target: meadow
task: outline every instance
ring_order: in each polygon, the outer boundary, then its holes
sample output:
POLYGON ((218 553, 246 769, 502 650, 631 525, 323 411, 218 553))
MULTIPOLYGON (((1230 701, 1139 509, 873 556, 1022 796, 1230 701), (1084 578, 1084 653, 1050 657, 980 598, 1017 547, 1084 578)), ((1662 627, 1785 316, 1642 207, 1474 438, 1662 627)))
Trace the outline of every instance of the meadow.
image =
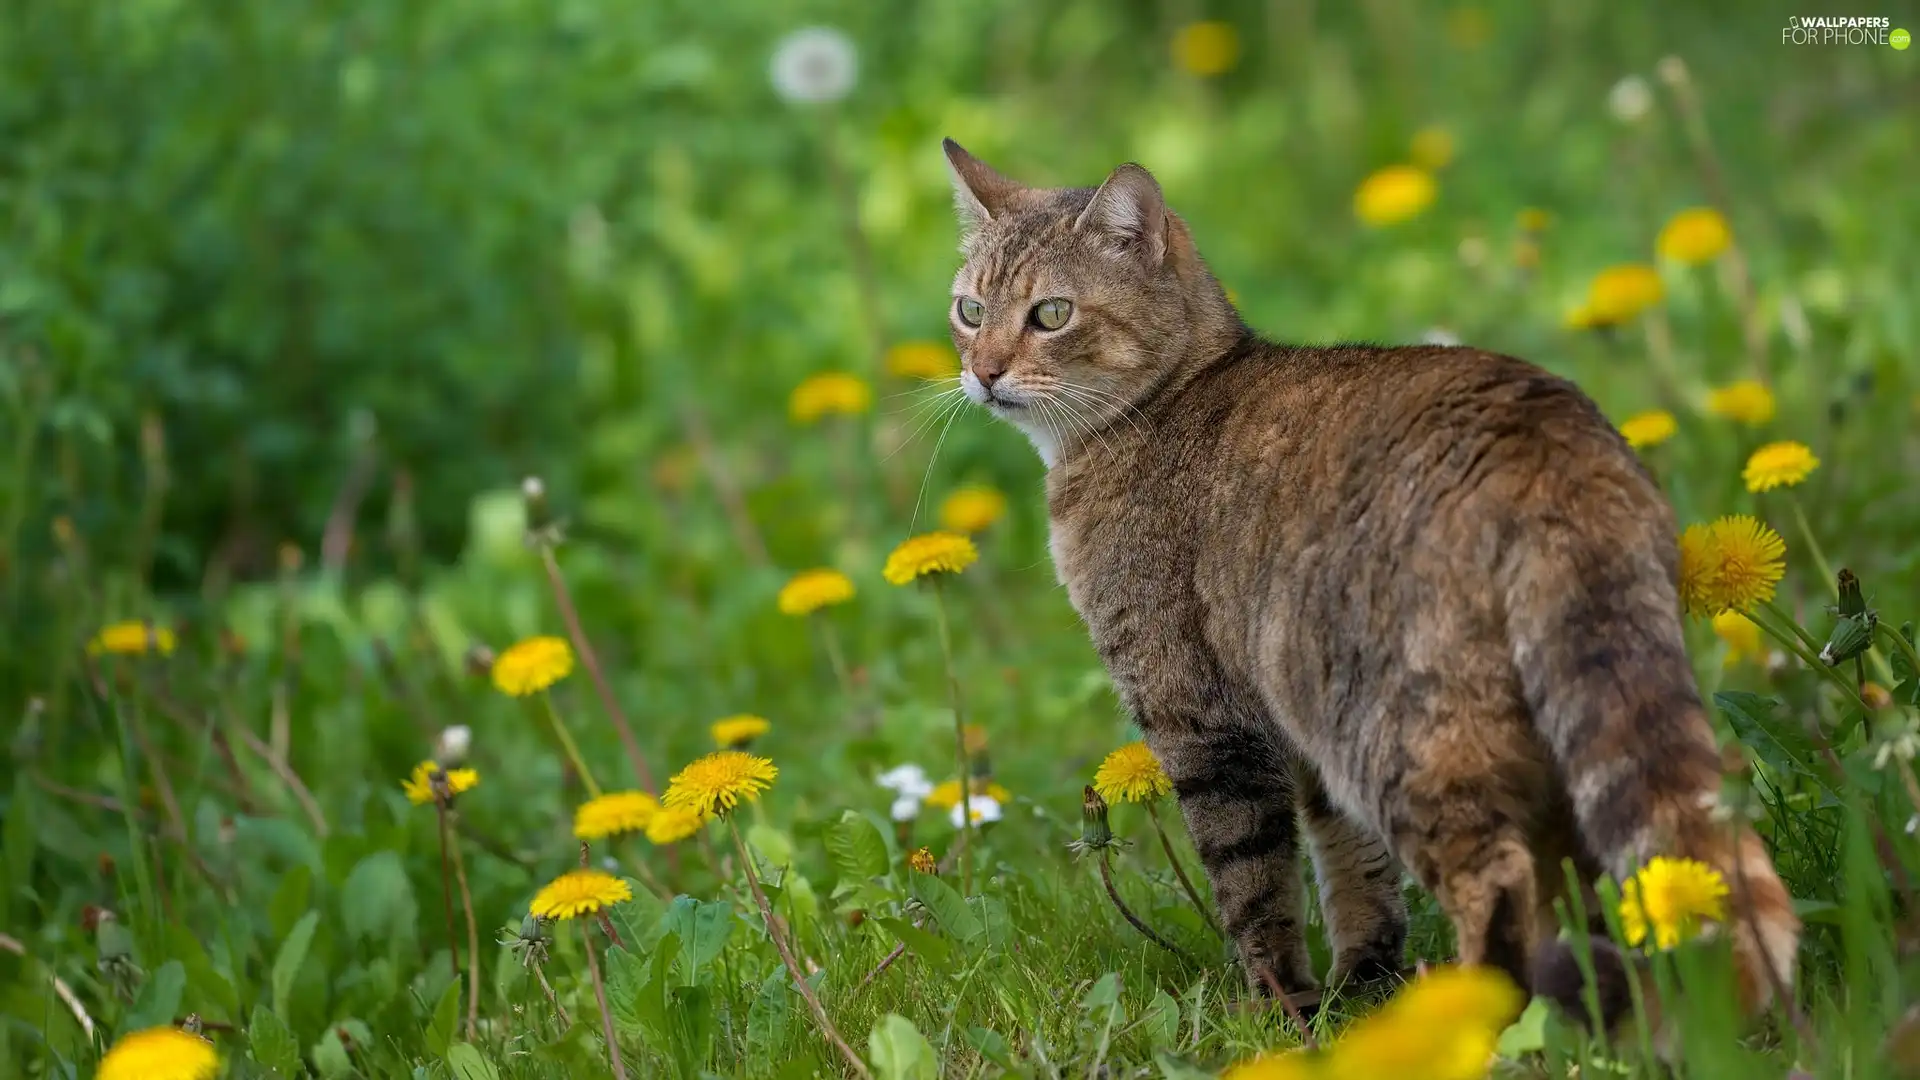
POLYGON ((1224 2, 896 5, 470 0, 431 5, 191 5, 10 4, 0 46, 0 704, 9 751, 0 786, 0 1078, 1067 1077, 1882 1077, 1920 1076, 1920 776, 1920 496, 1916 54, 1884 45, 1783 46, 1787 9, 1750 5, 1224 2), (1635 446, 1676 507, 1690 649, 1724 747, 1723 813, 1756 823, 1806 922, 1797 986, 1761 1018, 1731 1005, 1725 885, 1674 867, 1602 888, 1616 934, 1655 980, 1629 1031, 1604 1040, 1535 1001, 1508 1027, 1518 990, 1448 969, 1451 929, 1411 884, 1410 981, 1281 1007, 1253 995, 1216 930, 1176 803, 1119 706, 1048 562, 1042 467, 1023 437, 959 400, 945 315, 957 241, 942 136, 1028 182, 1092 185, 1124 159, 1152 169, 1251 326, 1282 341, 1462 342, 1527 358, 1580 383, 1635 446))

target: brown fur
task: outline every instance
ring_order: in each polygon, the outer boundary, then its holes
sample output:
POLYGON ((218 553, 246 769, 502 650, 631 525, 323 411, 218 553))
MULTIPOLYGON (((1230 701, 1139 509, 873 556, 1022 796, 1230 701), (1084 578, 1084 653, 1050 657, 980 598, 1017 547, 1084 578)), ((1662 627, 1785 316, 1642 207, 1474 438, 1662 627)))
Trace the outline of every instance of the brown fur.
POLYGON ((1312 984, 1300 938, 1297 805, 1311 832, 1339 978, 1397 968, 1406 928, 1396 857, 1452 919, 1462 962, 1496 964, 1524 984, 1555 943, 1565 858, 1586 876, 1625 875, 1656 852, 1698 858, 1723 871, 1749 915, 1735 936, 1748 1003, 1764 1002, 1770 982, 1790 983, 1798 927, 1787 895, 1757 838, 1708 817, 1719 779, 1715 742, 1682 645, 1674 516, 1631 450, 1577 387, 1525 362, 1468 348, 1294 347, 1264 342, 1243 324, 1146 170, 1122 165, 1100 189, 1028 189, 947 143, 966 237, 954 294, 985 305, 980 327, 951 317, 968 394, 1026 432, 1046 458, 1053 561, 1121 696, 1172 779, 1222 913, 1252 974, 1264 966, 1290 991, 1312 984), (1028 318, 1034 303, 1053 296, 1073 301, 1071 320, 1049 332, 1028 318))

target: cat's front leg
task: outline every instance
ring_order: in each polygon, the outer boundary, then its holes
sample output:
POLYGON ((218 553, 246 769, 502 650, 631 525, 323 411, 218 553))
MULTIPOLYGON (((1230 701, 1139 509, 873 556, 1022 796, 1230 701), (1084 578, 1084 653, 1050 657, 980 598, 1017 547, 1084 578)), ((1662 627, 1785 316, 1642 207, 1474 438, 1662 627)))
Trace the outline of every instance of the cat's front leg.
POLYGON ((1221 921, 1236 946, 1250 983, 1257 991, 1270 992, 1275 984, 1285 993, 1296 994, 1316 988, 1304 935, 1304 885, 1299 866, 1300 833, 1297 819, 1293 753, 1276 727, 1264 721, 1209 713, 1141 717, 1147 741, 1174 785, 1184 818, 1211 883, 1221 921))

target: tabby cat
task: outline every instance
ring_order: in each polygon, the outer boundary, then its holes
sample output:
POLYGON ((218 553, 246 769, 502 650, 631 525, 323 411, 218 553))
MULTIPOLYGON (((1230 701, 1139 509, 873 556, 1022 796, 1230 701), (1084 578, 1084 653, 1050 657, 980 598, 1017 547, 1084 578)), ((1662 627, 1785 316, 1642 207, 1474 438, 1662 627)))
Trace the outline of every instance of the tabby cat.
POLYGON ((1401 867, 1434 895, 1453 924, 1460 961, 1501 967, 1517 981, 1566 999, 1570 956, 1552 910, 1571 858, 1584 880, 1627 875, 1656 853, 1704 860, 1730 882, 1741 993, 1751 1009, 1790 984, 1799 926, 1786 891, 1754 833, 1713 818, 1721 761, 1682 643, 1674 517, 1656 485, 1612 426, 1574 385, 1520 360, 1463 347, 1285 346, 1264 341, 1244 324, 1147 170, 1123 164, 1098 188, 1035 189, 1008 179, 946 140, 964 239, 950 317, 967 396, 1027 434, 1046 463, 1052 560, 1122 699, 1170 777, 1237 951, 1256 986, 1293 992, 1317 986, 1302 936, 1301 825, 1313 856, 1338 982, 1400 971, 1407 927, 1401 867))

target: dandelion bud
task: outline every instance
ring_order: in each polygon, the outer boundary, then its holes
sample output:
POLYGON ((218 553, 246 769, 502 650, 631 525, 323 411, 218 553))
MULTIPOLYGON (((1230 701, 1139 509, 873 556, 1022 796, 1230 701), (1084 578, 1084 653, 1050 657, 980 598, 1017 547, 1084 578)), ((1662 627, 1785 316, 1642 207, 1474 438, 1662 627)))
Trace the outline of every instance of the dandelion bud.
POLYGON ((1112 845, 1114 840, 1108 819, 1109 805, 1093 786, 1088 785, 1083 788, 1083 830, 1080 846, 1082 850, 1100 850, 1112 845))
POLYGON ((1676 55, 1670 55, 1657 62, 1655 70, 1658 76, 1663 82, 1672 87, 1678 88, 1687 84, 1690 78, 1688 68, 1684 61, 1676 55))
POLYGON ((437 739, 434 755, 437 762, 445 767, 457 766, 466 760, 471 746, 472 736, 470 727, 466 725, 455 725, 444 728, 437 739))
POLYGON ((1636 75, 1629 75, 1618 81, 1608 94, 1608 107, 1615 119, 1623 123, 1634 123, 1645 117, 1652 107, 1652 93, 1645 80, 1636 75))
POLYGON ((1893 704, 1893 697, 1889 691, 1876 683, 1868 682, 1861 689, 1862 700, 1873 710, 1878 711, 1890 708, 1893 704))
POLYGON ((1838 601, 1836 611, 1842 617, 1863 615, 1867 610, 1859 580, 1849 569, 1843 568, 1837 574, 1837 583, 1838 601))
POLYGON ((1864 614, 1850 615, 1839 620, 1819 655, 1819 659, 1824 663, 1833 666, 1862 654, 1870 647, 1876 619, 1870 611, 1864 614))
POLYGON ((919 873, 932 875, 937 873, 937 865, 936 861, 928 848, 922 847, 913 851, 909 857, 909 865, 911 869, 919 873))

